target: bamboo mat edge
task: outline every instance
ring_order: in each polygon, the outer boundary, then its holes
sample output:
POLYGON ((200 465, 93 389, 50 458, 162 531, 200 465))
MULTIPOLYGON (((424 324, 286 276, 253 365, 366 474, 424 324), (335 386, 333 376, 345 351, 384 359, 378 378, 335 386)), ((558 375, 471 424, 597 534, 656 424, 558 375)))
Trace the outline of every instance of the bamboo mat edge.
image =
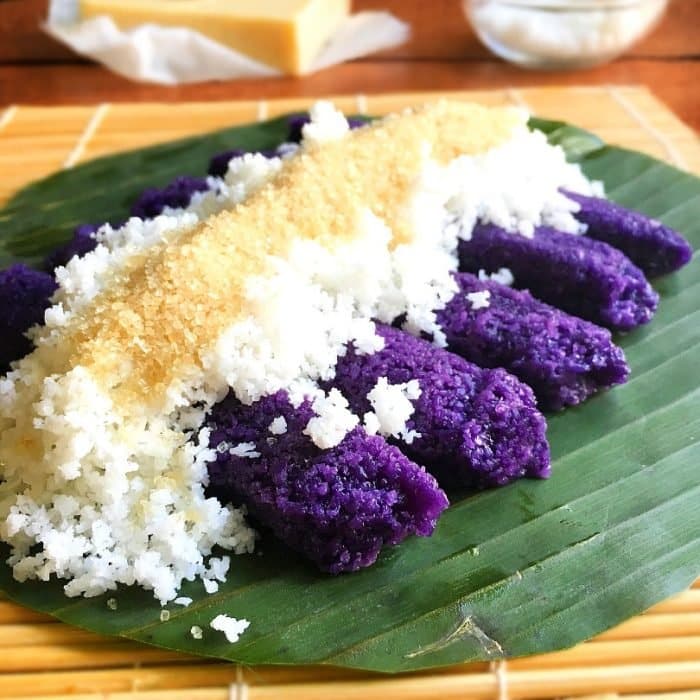
MULTIPOLYGON (((505 662, 464 665, 408 677, 382 678, 341 669, 287 668, 246 669, 228 664, 212 663, 126 642, 102 639, 39 616, 0 598, 0 698, 61 698, 127 700, 213 700, 281 698, 287 700, 401 698, 489 698, 498 699, 571 697, 682 700, 700 700, 700 591, 698 587, 668 601, 590 642, 561 652, 505 662)), ((292 99, 179 104, 175 115, 172 104, 152 103, 54 107, 10 106, 0 115, 0 202, 29 181, 100 155, 205 131, 307 109, 313 98, 292 99)), ((539 116, 569 121, 599 134, 606 141, 644 151, 690 171, 700 173, 700 143, 696 134, 662 104, 648 89, 637 86, 506 89, 498 91, 423 92, 330 97, 346 112, 379 114, 440 97, 525 107, 539 116)))
MULTIPOLYGON (((267 119, 284 113, 307 109, 315 98, 289 98, 270 100, 181 103, 177 105, 156 102, 44 107, 13 104, 0 113, 0 202, 31 181, 95 157, 239 124, 267 119)), ((643 151, 688 171, 700 173, 700 143, 696 134, 646 88, 638 86, 571 86, 478 91, 394 93, 329 97, 347 113, 381 114, 438 97, 475 101, 490 105, 513 105, 525 107, 538 116, 568 121, 595 132, 606 142, 643 151)))

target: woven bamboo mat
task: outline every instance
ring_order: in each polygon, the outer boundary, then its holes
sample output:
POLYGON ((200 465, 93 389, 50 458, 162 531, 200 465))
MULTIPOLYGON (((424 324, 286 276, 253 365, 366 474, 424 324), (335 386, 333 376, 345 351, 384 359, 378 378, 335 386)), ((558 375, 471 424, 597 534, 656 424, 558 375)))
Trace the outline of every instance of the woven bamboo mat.
MULTIPOLYGON (((239 667, 102 637, 76 629, 20 607, 0 597, 0 699, 14 698, 100 700, 301 700, 441 699, 600 698, 700 700, 700 580, 693 588, 589 642, 562 652, 499 663, 459 665, 435 672, 388 678, 333 668, 239 667)), ((10 106, 0 113, 0 203, 29 181, 100 155, 304 109, 310 104, 308 98, 270 101, 169 104, 131 104, 67 107, 10 106)), ((515 104, 525 106, 540 116, 565 120, 595 132, 609 142, 646 152, 700 174, 700 142, 695 134, 644 88, 615 86, 533 89, 451 93, 451 97, 496 105, 515 104)), ((437 97, 435 93, 340 97, 335 102, 346 112, 380 114, 437 97)))

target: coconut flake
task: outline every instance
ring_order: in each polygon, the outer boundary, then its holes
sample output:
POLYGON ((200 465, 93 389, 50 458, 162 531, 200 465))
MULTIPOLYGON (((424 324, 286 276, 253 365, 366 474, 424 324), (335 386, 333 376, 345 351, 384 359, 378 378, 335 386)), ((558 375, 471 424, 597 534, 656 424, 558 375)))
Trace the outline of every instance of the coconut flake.
POLYGON ((482 290, 480 291, 470 292, 466 294, 466 298, 470 302, 472 310, 477 310, 489 307, 490 303, 491 292, 488 290, 482 290))
POLYGON ((359 418, 350 411, 348 402, 340 392, 334 388, 326 395, 317 396, 312 403, 312 408, 316 416, 310 419, 303 432, 312 439, 315 445, 323 449, 328 449, 339 444, 343 439, 359 422, 359 418))
POLYGON ((238 619, 221 614, 215 617, 210 623, 210 627, 217 631, 223 632, 228 642, 232 644, 237 642, 241 636, 250 625, 249 621, 245 619, 238 619))
POLYGON ((278 416, 269 424, 268 431, 273 435, 281 435, 287 433, 287 422, 284 416, 278 416))
POLYGON ((497 271, 489 274, 483 269, 478 270, 478 279, 481 281, 492 281, 505 286, 512 286, 514 281, 514 277, 510 269, 504 267, 497 270, 497 271))
POLYGON ((343 138, 349 131, 349 126, 347 120, 341 111, 337 110, 330 101, 317 101, 311 108, 309 114, 312 121, 302 126, 302 146, 314 145, 343 138))
POLYGON ((376 427, 379 434, 404 440, 407 444, 411 444, 415 438, 420 437, 420 433, 408 428, 407 422, 414 413, 413 401, 417 400, 421 394, 419 381, 414 379, 409 382, 391 385, 385 377, 380 377, 367 397, 375 413, 365 414, 365 426, 369 425, 371 430, 376 427))
POLYGON ((202 581, 206 593, 211 595, 219 591, 219 586, 218 582, 212 579, 207 578, 203 578, 202 581))
POLYGON ((259 458, 262 454, 256 450, 256 445, 252 442, 243 442, 234 446, 229 449, 229 453, 234 456, 252 459, 259 458))

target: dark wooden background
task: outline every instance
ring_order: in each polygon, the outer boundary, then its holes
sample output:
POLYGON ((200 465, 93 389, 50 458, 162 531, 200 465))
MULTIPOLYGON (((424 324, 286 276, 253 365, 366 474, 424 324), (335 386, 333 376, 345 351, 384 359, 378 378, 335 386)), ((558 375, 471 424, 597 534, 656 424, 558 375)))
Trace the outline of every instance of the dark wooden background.
POLYGON ((322 71, 309 77, 235 81, 178 87, 165 87, 132 83, 79 58, 41 32, 40 25, 46 14, 47 0, 0 0, 0 104, 72 104, 108 101, 135 101, 220 100, 421 90, 478 89, 548 85, 587 84, 646 84, 691 126, 700 130, 700 0, 672 0, 666 17, 654 32, 628 54, 607 66, 581 71, 561 72, 530 72, 505 64, 489 54, 477 40, 463 16, 459 0, 354 0, 354 9, 388 9, 413 26, 412 41, 392 51, 322 71))

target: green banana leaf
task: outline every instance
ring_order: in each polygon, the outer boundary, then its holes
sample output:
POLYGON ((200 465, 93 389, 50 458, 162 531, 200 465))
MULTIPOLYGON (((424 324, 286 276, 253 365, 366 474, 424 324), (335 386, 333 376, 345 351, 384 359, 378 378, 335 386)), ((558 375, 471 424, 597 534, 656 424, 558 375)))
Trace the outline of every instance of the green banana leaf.
MULTIPOLYGON (((170 605, 170 621, 164 622, 150 593, 128 588, 94 599, 67 599, 60 583, 14 582, 8 567, 0 563, 0 588, 16 601, 87 629, 182 651, 250 664, 330 664, 387 672, 408 671, 467 661, 511 657, 565 648, 601 632, 689 585, 700 572, 700 266, 697 256, 684 270, 657 283, 663 300, 652 324, 621 339, 633 371, 628 384, 548 419, 554 476, 547 482, 526 481, 477 495, 456 495, 432 538, 415 538, 383 553, 375 567, 338 578, 323 575, 268 536, 260 544, 260 555, 234 557, 228 582, 215 595, 205 595, 201 584, 186 584, 181 592, 195 601, 187 608, 170 605), (252 624, 235 645, 208 624, 219 613, 250 620, 252 624), (189 631, 194 624, 204 629, 203 640, 194 640, 189 631), (116 598, 118 610, 108 608, 107 598, 116 598)), ((176 174, 203 174, 210 154, 233 147, 266 148, 284 139, 285 118, 105 158, 48 178, 21 191, 0 214, 0 263, 24 260, 35 264, 79 223, 123 220, 135 195, 146 186, 164 184, 176 174)), ((700 180, 642 154, 605 145, 593 135, 561 123, 533 120, 533 126, 542 130, 592 177, 604 180, 610 198, 654 216, 684 232, 696 249, 700 244, 700 180)))

